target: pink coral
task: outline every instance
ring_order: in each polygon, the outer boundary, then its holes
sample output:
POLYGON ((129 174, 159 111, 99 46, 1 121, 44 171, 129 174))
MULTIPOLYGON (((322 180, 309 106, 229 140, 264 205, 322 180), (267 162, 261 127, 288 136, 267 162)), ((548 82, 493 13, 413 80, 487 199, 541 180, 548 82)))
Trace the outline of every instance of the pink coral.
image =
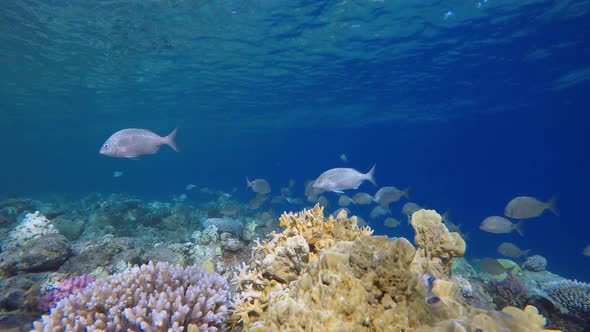
POLYGON ((83 275, 70 278, 66 279, 57 284, 54 288, 39 299, 38 306, 40 310, 45 312, 52 308, 56 307, 56 303, 65 298, 73 292, 78 289, 83 289, 90 283, 96 280, 95 276, 87 275, 83 275))

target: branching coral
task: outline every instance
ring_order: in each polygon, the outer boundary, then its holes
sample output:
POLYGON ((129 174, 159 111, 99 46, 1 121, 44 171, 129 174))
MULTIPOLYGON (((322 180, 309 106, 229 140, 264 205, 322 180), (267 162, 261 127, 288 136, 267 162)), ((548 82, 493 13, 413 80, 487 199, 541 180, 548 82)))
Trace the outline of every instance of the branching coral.
POLYGON ((156 264, 151 263, 132 268, 122 273, 116 274, 89 284, 86 288, 58 302, 56 307, 34 324, 34 331, 51 331, 56 329, 71 331, 97 330, 112 331, 177 331, 183 328, 201 331, 216 331, 223 326, 230 294, 227 282, 217 275, 205 273, 192 267, 183 268, 179 266, 161 262, 156 264))
POLYGON ((586 318, 590 316, 590 284, 577 281, 566 280, 564 281, 552 282, 545 284, 542 288, 554 301, 572 313, 582 318, 586 318))

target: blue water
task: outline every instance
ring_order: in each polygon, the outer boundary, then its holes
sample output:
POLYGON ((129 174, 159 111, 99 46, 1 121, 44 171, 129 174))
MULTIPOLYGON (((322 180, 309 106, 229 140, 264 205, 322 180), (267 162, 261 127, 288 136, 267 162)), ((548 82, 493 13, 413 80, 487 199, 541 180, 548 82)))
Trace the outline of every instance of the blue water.
MULTIPOLYGON (((187 183, 228 191, 237 188, 236 197, 245 202, 254 196, 245 187, 245 177, 268 179, 275 193, 291 179, 297 180, 297 195, 303 197, 303 179, 313 179, 327 169, 347 165, 365 172, 376 162, 378 185, 412 186, 412 201, 442 212, 449 209, 452 220, 469 234, 467 257, 495 256, 498 243, 508 241, 547 257, 552 272, 590 282, 590 258, 580 253, 590 242, 587 209, 590 196, 589 112, 590 70, 590 1, 488 1, 478 6, 478 1, 136 1, 9 1, 0 11, 0 94, 2 158, 0 177, 0 194, 15 193, 24 197, 56 193, 125 192, 148 198, 166 199, 183 193, 187 183), (158 154, 135 160, 110 159, 97 153, 109 134, 126 127, 148 128, 163 135, 179 126, 178 143, 182 151, 177 154, 165 146, 158 154), (545 199, 557 195, 560 217, 548 213, 524 223, 525 236, 488 234, 477 229, 480 222, 489 215, 501 215, 508 200, 521 194, 545 199), (117 169, 126 172, 120 179, 111 176, 117 169), (350 162, 343 164, 338 157, 345 152, 350 162)), ((391 230, 375 222, 377 232, 394 236, 411 234, 407 225, 391 230)), ((393 215, 401 219, 401 202, 393 206, 393 215)), ((373 194, 377 189, 366 182, 360 189, 373 194)), ((337 195, 327 194, 335 209, 337 195)))

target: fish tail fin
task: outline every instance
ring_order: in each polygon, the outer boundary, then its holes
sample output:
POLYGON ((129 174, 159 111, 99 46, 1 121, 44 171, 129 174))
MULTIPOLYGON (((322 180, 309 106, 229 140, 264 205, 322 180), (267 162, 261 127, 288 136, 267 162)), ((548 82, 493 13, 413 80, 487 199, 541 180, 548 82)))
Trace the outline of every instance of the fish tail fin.
POLYGON ((403 196, 407 198, 406 199, 410 200, 410 194, 412 189, 411 187, 407 187, 407 188, 403 190, 403 196))
POLYGON ((370 170, 365 174, 367 180, 374 184, 376 187, 377 185, 377 184, 374 178, 374 174, 376 165, 375 163, 370 170))
POLYGON ((557 198, 558 197, 554 196, 550 198, 547 203, 547 208, 551 211, 557 216, 559 216, 559 211, 557 207, 557 198))
POLYGON ((164 137, 164 144, 166 144, 171 147, 174 151, 179 152, 179 149, 177 145, 176 144, 175 139, 177 132, 178 128, 175 128, 168 136, 164 137))
POLYGON ((449 214, 450 214, 449 210, 448 209, 442 214, 441 219, 444 222, 450 222, 449 214))
POLYGON ((249 177, 245 177, 245 178, 247 182, 247 187, 251 187, 252 186, 252 182, 247 178, 249 177))
POLYGON ((522 220, 515 224, 514 228, 518 234, 522 237, 524 237, 524 233, 522 229, 523 224, 524 224, 522 220))
POLYGON ((523 257, 528 257, 531 250, 532 249, 526 249, 528 250, 524 250, 523 253, 523 257))

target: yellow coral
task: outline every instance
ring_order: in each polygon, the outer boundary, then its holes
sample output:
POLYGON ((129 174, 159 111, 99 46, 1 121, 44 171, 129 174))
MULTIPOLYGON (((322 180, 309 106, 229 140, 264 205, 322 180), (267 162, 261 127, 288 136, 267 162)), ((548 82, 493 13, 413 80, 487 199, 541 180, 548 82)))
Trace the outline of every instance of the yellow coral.
POLYGON ((462 257, 466 249, 466 244, 457 232, 450 232, 442 222, 442 217, 433 210, 428 210, 422 209, 412 214, 411 223, 415 231, 415 237, 414 242, 418 248, 414 264, 414 271, 421 273, 429 273, 433 275, 437 278, 444 278, 450 276, 451 266, 451 261, 453 257, 462 257))
POLYGON ((416 248, 404 238, 393 240, 383 236, 370 236, 372 232, 369 228, 358 228, 355 217, 348 218, 346 214, 324 218, 323 209, 317 205, 312 209, 297 213, 284 213, 279 222, 286 229, 280 233, 272 233, 269 240, 257 243, 253 251, 254 262, 250 266, 242 265, 234 276, 237 292, 233 302, 234 320, 240 321, 243 331, 469 331, 482 327, 487 332, 508 330, 519 331, 541 331, 545 321, 532 306, 522 311, 516 308, 507 308, 502 312, 475 309, 464 304, 458 292, 458 285, 445 279, 449 274, 451 260, 464 254, 465 244, 458 234, 448 231, 434 211, 420 211, 413 216, 412 223, 416 231, 416 248), (420 281, 427 271, 437 277, 430 293, 420 281), (527 328, 518 330, 515 326, 519 324, 527 328))

